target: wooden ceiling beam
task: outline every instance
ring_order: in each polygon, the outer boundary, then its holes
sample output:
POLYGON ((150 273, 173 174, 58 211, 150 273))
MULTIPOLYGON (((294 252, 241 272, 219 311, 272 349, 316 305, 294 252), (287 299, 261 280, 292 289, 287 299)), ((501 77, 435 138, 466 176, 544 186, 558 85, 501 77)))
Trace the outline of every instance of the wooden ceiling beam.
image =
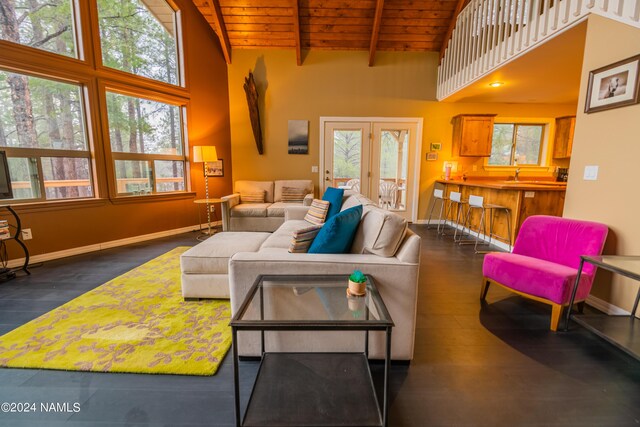
POLYGON ((440 50, 439 60, 441 61, 443 57, 447 47, 452 35, 452 33, 455 28, 456 21, 458 16, 466 2, 466 0, 458 0, 456 7, 454 11, 442 44, 440 50))
POLYGON ((369 50, 369 60, 368 64, 370 67, 374 65, 375 54, 379 36, 382 18, 382 13, 384 5, 384 0, 376 0, 376 6, 373 25, 369 50))
POLYGON ((296 61, 298 66, 302 65, 301 48, 300 24, 299 9, 299 0, 292 0, 293 12, 293 22, 295 43, 296 55, 296 61))
POLYGON ((220 5, 219 0, 205 0, 212 12, 211 14, 214 20, 219 31, 218 37, 219 37, 226 63, 231 65, 231 47, 228 35, 224 21, 223 16, 220 5))

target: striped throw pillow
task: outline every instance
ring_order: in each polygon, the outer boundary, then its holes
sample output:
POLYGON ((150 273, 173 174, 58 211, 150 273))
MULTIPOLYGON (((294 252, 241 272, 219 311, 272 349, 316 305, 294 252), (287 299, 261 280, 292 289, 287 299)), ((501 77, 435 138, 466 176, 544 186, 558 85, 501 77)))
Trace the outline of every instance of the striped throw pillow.
POLYGON ((240 199, 241 203, 264 203, 265 201, 265 190, 261 190, 259 191, 240 193, 240 199))
POLYGON ((316 236, 319 232, 323 225, 315 225, 304 229, 294 231, 292 239, 290 245, 289 249, 289 253, 306 253, 311 245, 316 236))
POLYGON ((306 189, 302 188, 290 187, 282 187, 282 196, 281 198, 282 202, 302 202, 307 194, 306 189))
POLYGON ((306 221, 312 224, 320 225, 324 223, 330 206, 330 202, 318 199, 314 199, 304 219, 306 221))

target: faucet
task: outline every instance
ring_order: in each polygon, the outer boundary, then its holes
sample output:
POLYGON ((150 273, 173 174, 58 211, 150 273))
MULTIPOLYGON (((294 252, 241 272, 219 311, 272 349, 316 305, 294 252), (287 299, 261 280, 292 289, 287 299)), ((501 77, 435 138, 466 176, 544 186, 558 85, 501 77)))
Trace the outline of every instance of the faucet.
POLYGON ((519 179, 520 168, 516 168, 515 170, 515 174, 514 179, 516 181, 520 180, 519 179))

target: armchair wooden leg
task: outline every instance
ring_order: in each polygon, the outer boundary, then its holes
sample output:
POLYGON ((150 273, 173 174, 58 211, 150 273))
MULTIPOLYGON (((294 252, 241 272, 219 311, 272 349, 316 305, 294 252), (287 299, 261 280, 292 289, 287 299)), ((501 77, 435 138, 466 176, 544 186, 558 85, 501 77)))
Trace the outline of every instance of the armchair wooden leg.
POLYGON ((563 309, 563 306, 559 304, 552 304, 552 311, 550 329, 555 332, 557 330, 562 313, 563 309))
POLYGON ((480 300, 483 301, 486 299, 486 296, 488 292, 490 284, 490 280, 485 277, 483 280, 480 293, 480 300))

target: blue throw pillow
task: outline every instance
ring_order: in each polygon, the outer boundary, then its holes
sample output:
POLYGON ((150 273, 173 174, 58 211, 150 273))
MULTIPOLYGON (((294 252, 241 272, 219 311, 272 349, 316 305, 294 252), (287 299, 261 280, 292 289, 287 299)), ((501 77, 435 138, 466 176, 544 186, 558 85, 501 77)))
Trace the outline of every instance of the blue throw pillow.
POLYGON ((339 213, 342 206, 342 201, 344 190, 331 187, 328 187, 325 192, 323 196, 322 200, 330 202, 330 206, 325 219, 325 222, 335 215, 339 213))
POLYGON ((362 205, 358 205, 340 212, 325 223, 309 248, 308 253, 340 254, 349 252, 357 229, 362 215, 362 205))

